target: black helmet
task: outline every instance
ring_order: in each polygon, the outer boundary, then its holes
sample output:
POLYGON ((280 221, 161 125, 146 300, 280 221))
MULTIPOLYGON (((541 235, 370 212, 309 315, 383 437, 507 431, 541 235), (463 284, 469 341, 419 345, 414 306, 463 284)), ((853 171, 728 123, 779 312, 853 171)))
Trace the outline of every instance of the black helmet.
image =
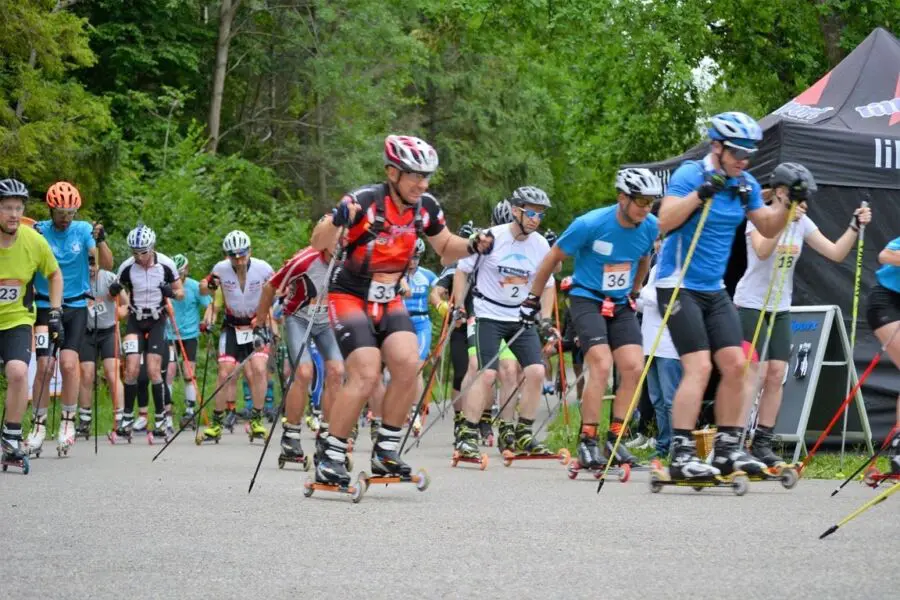
POLYGON ((557 242, 558 236, 554 231, 550 229, 546 229, 543 236, 546 240, 551 247, 557 242))
POLYGON ((29 193, 25 185, 16 179, 9 178, 7 179, 0 180, 0 198, 20 197, 24 200, 28 199, 29 193))
POLYGON ((806 200, 817 191, 817 186, 811 173, 803 164, 787 162, 778 165, 773 171, 771 175, 770 182, 771 187, 786 186, 789 188, 789 195, 792 200, 806 200))

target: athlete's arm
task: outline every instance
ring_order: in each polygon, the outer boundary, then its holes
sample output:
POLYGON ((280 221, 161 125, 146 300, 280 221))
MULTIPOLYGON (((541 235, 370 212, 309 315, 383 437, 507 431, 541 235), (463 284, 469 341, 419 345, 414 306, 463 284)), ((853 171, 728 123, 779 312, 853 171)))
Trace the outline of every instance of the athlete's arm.
POLYGON ((555 299, 556 289, 555 285, 545 287, 541 295, 541 314, 543 319, 551 319, 553 315, 554 299, 555 299))
POLYGON ((268 312, 268 321, 271 332, 274 337, 279 337, 279 326, 274 314, 275 312, 270 309, 268 312))
POLYGON ((106 241, 98 242, 94 250, 97 262, 101 269, 110 270, 114 267, 113 255, 106 241))
POLYGON ((894 250, 887 247, 879 253, 878 260, 880 264, 885 265, 900 266, 900 250, 894 250))
POLYGON ((861 226, 867 225, 871 220, 871 209, 867 207, 855 209, 853 219, 847 229, 836 242, 831 242, 817 227, 806 236, 805 241, 820 254, 834 262, 842 262, 850 252, 858 237, 857 219, 861 226))
POLYGON ((454 273, 453 286, 453 305, 456 307, 465 307, 465 299, 464 295, 467 291, 467 280, 468 274, 458 268, 454 273))
MULTIPOLYGON (((119 299, 117 303, 117 319, 122 320, 127 319, 129 311, 130 297, 127 290, 123 289, 120 293, 118 297, 119 299)), ((111 297, 114 301, 116 299, 111 297)))
POLYGON ((754 229, 750 233, 750 240, 751 246, 754 252, 759 259, 764 261, 770 257, 778 244, 779 236, 768 238, 764 236, 758 231, 754 229))
MULTIPOLYGON (((341 228, 333 225, 333 218, 331 214, 327 214, 317 223, 313 231, 310 241, 310 246, 321 252, 328 251, 326 252, 333 253, 337 245, 341 228)), ((351 208, 352 215, 355 215, 356 208, 351 208)), ((351 224, 354 219, 351 218, 351 224)))
POLYGON ((449 296, 449 290, 440 285, 436 285, 432 287, 429 293, 429 301, 433 306, 437 307, 447 300, 449 296))
POLYGON ((256 313, 255 319, 257 323, 264 323, 266 316, 271 314, 271 308, 273 304, 276 290, 271 284, 271 282, 267 282, 262 289, 256 313))
POLYGON ((58 268, 47 277, 49 288, 50 307, 58 309, 62 308, 63 298, 63 276, 60 269, 58 268))
POLYGON ((171 283, 174 299, 179 300, 179 301, 183 300, 185 295, 184 291, 184 287, 182 282, 180 278, 176 278, 174 282, 171 283))
POLYGON ((747 213, 748 218, 762 235, 768 238, 777 238, 779 233, 785 228, 789 214, 788 210, 785 205, 779 202, 773 202, 772 204, 752 210, 747 213))
POLYGON ((658 218, 658 225, 661 232, 671 232, 679 227, 692 216, 695 211, 700 208, 703 204, 696 190, 683 197, 671 196, 665 196, 660 206, 658 218))
POLYGON ((541 262, 535 275, 532 287, 530 293, 536 296, 542 296, 545 292, 545 287, 552 274, 558 271, 562 263, 568 256, 564 251, 559 248, 558 244, 554 244, 550 249, 541 262))
POLYGON ((638 267, 631 292, 631 296, 637 296, 640 292, 643 286, 643 282, 646 280, 650 270, 650 256, 648 255, 640 258, 638 265, 638 267))

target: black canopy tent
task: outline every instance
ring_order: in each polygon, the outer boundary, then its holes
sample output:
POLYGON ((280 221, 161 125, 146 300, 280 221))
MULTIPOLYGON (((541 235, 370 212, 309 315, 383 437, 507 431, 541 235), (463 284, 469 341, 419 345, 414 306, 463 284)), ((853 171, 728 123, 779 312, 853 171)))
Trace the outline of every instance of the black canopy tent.
MULTIPOLYGON (((807 212, 825 236, 834 241, 847 229, 853 210, 868 199, 873 211, 873 222, 866 228, 857 337, 853 360, 861 374, 880 347, 865 320, 866 297, 875 280, 878 254, 891 239, 900 236, 900 65, 900 41, 889 32, 878 27, 837 66, 804 92, 760 121, 765 135, 749 169, 764 186, 773 168, 781 162, 800 162, 809 168, 820 187, 807 212)), ((849 333, 854 293, 855 248, 844 262, 836 264, 811 251, 805 251, 795 270, 793 305, 839 304, 849 333)), ((886 356, 862 386, 874 439, 882 439, 896 422, 895 403, 900 387, 900 374, 886 356)), ((665 186, 675 169, 686 160, 701 158, 709 150, 706 142, 668 160, 641 165, 660 175, 665 186)), ((731 294, 746 267, 746 249, 743 223, 735 239, 725 285, 731 294)))

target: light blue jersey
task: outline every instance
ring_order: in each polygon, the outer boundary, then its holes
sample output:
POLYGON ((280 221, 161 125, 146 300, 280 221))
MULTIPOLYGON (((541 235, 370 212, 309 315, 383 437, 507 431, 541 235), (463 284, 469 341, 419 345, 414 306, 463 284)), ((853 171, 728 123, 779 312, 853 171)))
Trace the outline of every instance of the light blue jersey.
MULTIPOLYGON (((200 334, 199 327, 201 319, 201 313, 211 302, 211 296, 201 296, 199 282, 191 278, 187 278, 183 281, 184 293, 184 300, 171 300, 179 333, 183 340, 198 338, 200 334)), ((168 341, 173 341, 177 339, 169 321, 167 321, 166 329, 168 341)))
MULTIPOLYGON (((43 235, 49 244, 58 263, 64 279, 63 297, 65 306, 76 308, 88 306, 87 298, 82 296, 90 293, 91 287, 89 267, 89 250, 97 246, 92 234, 93 228, 90 223, 83 221, 74 221, 63 231, 56 229, 50 219, 35 224, 35 228, 43 235)), ((49 285, 46 278, 38 272, 35 276, 34 286, 36 294, 36 305, 40 308, 50 308, 49 300, 44 299, 49 296, 49 285)))
POLYGON ((617 205, 594 210, 575 219, 558 239, 557 246, 568 255, 574 257, 573 284, 570 295, 599 300, 609 297, 619 303, 624 302, 633 287, 640 259, 650 254, 659 231, 657 218, 649 214, 639 226, 629 228, 621 225, 617 218, 617 205))
MULTIPOLYGON (((880 267, 876 272, 876 279, 880 285, 895 292, 900 293, 900 267, 886 264, 880 267)), ((900 238, 896 238, 887 245, 886 249, 894 251, 900 251, 900 238)))
MULTIPOLYGON (((763 204, 760 185, 751 174, 745 172, 741 178, 728 178, 726 189, 714 195, 711 208, 682 284, 685 289, 704 292, 721 290, 725 287, 723 278, 727 267, 736 230, 745 217, 745 213, 762 208, 763 204), (739 190, 742 185, 746 188, 746 209, 743 204, 739 190)), ((660 254, 657 287, 672 288, 676 285, 689 247, 700 218, 701 211, 697 210, 684 224, 665 238, 660 254)), ((709 155, 701 161, 688 161, 681 165, 671 177, 665 196, 686 197, 698 188, 713 169, 709 155)))
POLYGON ((428 298, 431 286, 437 281, 437 276, 430 270, 419 266, 413 274, 408 277, 408 281, 410 289, 410 295, 404 298, 405 305, 413 321, 429 319, 429 307, 428 298))

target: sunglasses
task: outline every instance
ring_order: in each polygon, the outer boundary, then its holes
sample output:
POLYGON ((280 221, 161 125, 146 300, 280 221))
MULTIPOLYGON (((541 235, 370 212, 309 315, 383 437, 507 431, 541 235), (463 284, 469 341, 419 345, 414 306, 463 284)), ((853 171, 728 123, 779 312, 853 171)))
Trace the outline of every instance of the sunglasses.
POLYGON ((51 210, 57 215, 64 216, 70 216, 74 217, 77 212, 77 209, 67 209, 55 208, 51 210))
POLYGON ((726 148, 735 159, 740 160, 747 160, 757 151, 757 147, 744 147, 725 140, 724 144, 726 148))
POLYGON ((525 216, 531 219, 542 219, 545 213, 537 211, 530 209, 522 209, 525 216))
POLYGON ((635 195, 636 196, 631 196, 631 200, 638 206, 641 208, 646 208, 652 206, 656 199, 654 197, 635 195))
POLYGON ((145 249, 143 250, 133 250, 132 252, 133 256, 138 257, 143 257, 147 255, 151 252, 151 249, 145 249))
POLYGON ((407 171, 402 173, 411 179, 416 183, 420 183, 424 181, 430 181, 432 174, 422 173, 418 172, 407 171))
POLYGON ((248 250, 243 250, 245 251, 231 252, 226 253, 226 255, 230 258, 240 258, 248 255, 250 251, 248 250))

